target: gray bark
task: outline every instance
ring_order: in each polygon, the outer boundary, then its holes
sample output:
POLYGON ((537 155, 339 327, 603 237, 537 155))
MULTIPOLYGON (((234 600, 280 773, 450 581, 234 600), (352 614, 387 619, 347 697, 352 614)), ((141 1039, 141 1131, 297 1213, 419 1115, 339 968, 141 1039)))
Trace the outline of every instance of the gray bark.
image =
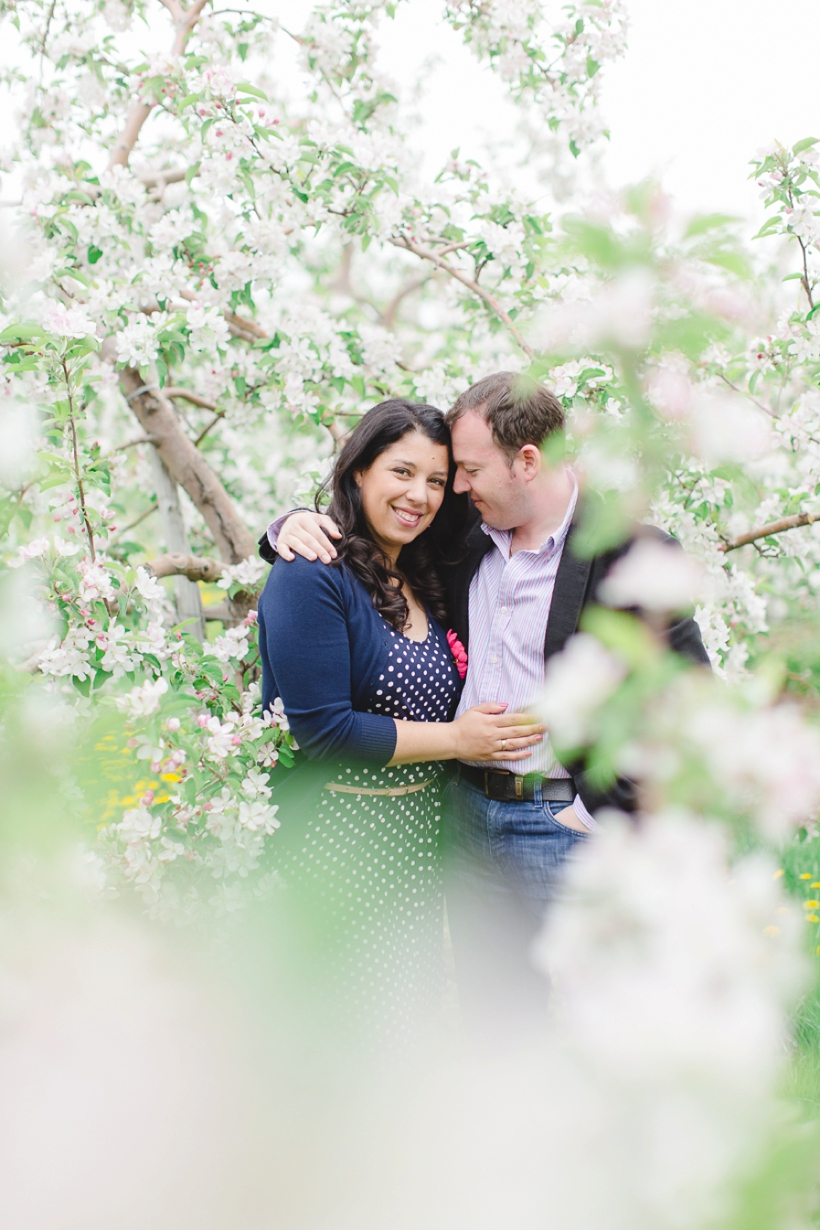
MULTIPOLYGON (((190 556, 191 550, 184 524, 177 485, 169 473, 156 448, 151 445, 150 454, 154 472, 158 506, 166 549, 170 553, 178 553, 190 556)), ((200 640, 204 641, 204 622, 200 591, 197 583, 182 575, 175 575, 173 579, 175 602, 179 621, 193 619, 197 621, 187 625, 187 629, 200 640)))

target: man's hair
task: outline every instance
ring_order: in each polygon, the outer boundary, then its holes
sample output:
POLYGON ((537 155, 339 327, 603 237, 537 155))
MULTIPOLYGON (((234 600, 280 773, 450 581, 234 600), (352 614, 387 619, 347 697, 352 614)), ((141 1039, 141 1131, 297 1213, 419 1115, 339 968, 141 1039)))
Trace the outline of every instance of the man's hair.
POLYGON ((503 371, 488 376, 473 385, 460 396, 446 415, 447 422, 450 427, 468 411, 477 411, 490 426, 495 444, 507 455, 510 463, 525 444, 532 444, 539 448, 551 434, 563 430, 565 423, 564 411, 558 399, 543 385, 525 375, 503 371))

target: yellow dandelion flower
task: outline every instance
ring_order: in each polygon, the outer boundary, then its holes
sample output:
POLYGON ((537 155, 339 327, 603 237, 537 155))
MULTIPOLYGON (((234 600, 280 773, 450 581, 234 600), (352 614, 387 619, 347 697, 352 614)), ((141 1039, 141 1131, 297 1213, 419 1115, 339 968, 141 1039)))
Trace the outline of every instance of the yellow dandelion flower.
POLYGON ((801 873, 798 878, 803 879, 811 879, 811 874, 809 873, 801 873))
POLYGON ((805 908, 813 910, 820 908, 820 901, 813 899, 807 899, 803 904, 805 908))
POLYGON ((817 946, 815 949, 815 955, 816 955, 820 956, 820 946, 817 946))
POLYGON ((820 888, 820 881, 815 881, 811 883, 810 887, 813 888, 820 888))
POLYGON ((181 780, 181 776, 179 774, 171 772, 160 774, 162 780, 168 782, 177 782, 181 780))
POLYGON ((763 934, 772 937, 776 937, 780 935, 780 927, 770 925, 764 928, 763 934))
POLYGON ((807 922, 812 923, 820 923, 820 917, 816 914, 812 913, 805 916, 807 922))
POLYGON ((779 869, 774 872, 773 878, 776 879, 780 878, 784 876, 784 869, 779 869))

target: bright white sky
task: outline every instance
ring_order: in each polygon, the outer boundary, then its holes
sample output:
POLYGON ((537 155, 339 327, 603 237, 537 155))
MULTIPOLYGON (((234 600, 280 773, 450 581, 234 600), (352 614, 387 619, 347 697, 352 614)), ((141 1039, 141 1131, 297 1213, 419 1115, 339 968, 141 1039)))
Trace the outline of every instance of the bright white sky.
MULTIPOLYGON (((817 49, 820 44, 820 2, 816 0, 628 0, 631 24, 627 57, 605 71, 603 112, 613 135, 606 157, 607 176, 614 187, 655 174, 683 211, 726 211, 757 219, 759 215, 757 187, 747 179, 749 162, 759 148, 776 138, 787 144, 809 135, 820 135, 820 93, 817 86, 817 49)), ((440 21, 441 0, 407 0, 381 34, 384 67, 404 85, 412 81, 424 57, 435 53, 442 58, 431 79, 432 92, 424 107, 424 139, 430 165, 439 165, 452 147, 461 146, 463 154, 478 148, 482 133, 503 137, 509 113, 499 86, 488 71, 480 69, 457 35, 440 21)), ((280 12, 302 7, 290 1, 280 12)))
MULTIPOLYGON (((808 135, 820 135, 820 97, 816 74, 817 49, 820 44, 820 0, 627 0, 632 19, 626 60, 605 69, 603 111, 613 135, 604 157, 608 181, 615 187, 655 174, 683 212, 724 211, 759 220, 761 214, 756 186, 747 179, 749 161, 760 147, 776 138, 787 144, 808 135)), ((441 17, 443 0, 405 0, 393 21, 385 21, 380 35, 382 67, 410 93, 426 58, 438 60, 427 81, 428 92, 420 106, 422 125, 416 139, 426 153, 425 169, 434 174, 456 145, 464 156, 483 156, 486 138, 502 142, 516 119, 497 79, 477 62, 441 17)), ((167 15, 156 0, 149 7, 150 31, 137 22, 132 36, 137 47, 166 47, 168 35, 167 15)), ((287 27, 299 31, 311 7, 311 0, 257 0, 262 9, 278 15, 287 27)), ((286 79, 296 72, 294 44, 282 37, 273 67, 286 79)), ((0 195, 13 193, 14 174, 3 182, 0 195)), ((10 39, 2 60, 14 54, 10 39)))

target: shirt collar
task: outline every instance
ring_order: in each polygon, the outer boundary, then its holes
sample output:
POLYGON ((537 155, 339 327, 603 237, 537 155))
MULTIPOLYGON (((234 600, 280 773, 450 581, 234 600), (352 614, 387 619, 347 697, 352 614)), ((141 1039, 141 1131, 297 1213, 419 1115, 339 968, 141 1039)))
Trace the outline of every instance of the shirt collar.
MULTIPOLYGON (((553 535, 548 536, 537 549, 531 549, 530 554, 552 554, 555 550, 562 549, 567 537, 577 505, 579 491, 577 480, 572 470, 566 469, 574 488, 562 523, 553 535)), ((482 522, 481 528, 483 532, 489 536, 504 556, 509 557, 513 534, 514 530, 500 530, 489 526, 482 522)))

